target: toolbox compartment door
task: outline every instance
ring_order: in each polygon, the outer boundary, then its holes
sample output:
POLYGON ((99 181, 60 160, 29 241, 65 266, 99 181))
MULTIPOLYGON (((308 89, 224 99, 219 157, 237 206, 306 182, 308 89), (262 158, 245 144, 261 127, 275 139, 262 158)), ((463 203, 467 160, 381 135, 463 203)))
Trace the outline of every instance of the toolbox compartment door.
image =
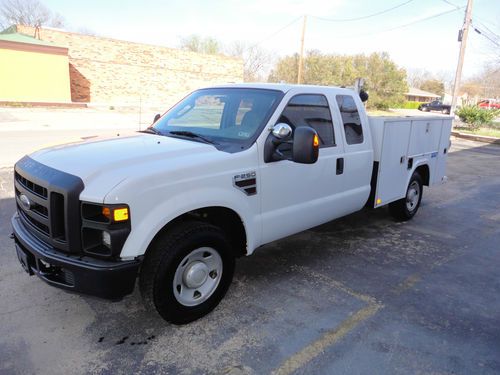
POLYGON ((408 156, 411 157, 437 152, 441 135, 442 125, 443 120, 439 119, 424 119, 420 120, 413 120, 411 128, 410 142, 408 152, 408 156))
POLYGON ((411 121, 407 120, 391 121, 384 124, 383 136, 379 166, 375 199, 375 207, 381 206, 400 198, 405 195, 408 174, 407 165, 407 153, 411 130, 411 121))

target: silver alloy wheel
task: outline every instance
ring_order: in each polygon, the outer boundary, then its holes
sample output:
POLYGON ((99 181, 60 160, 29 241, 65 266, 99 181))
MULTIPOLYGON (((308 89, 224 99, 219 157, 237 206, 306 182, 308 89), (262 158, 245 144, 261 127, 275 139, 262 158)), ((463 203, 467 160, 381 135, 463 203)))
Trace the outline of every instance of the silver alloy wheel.
POLYGON ((410 185, 407 192, 406 199, 406 205, 409 212, 413 212, 416 208, 418 204, 420 196, 420 186, 418 182, 417 181, 413 181, 410 185))
POLYGON ((183 259, 179 264, 176 270, 173 281, 173 289, 174 295, 178 302, 185 306, 196 306, 207 300, 214 292, 217 288, 221 279, 223 270, 223 264, 222 259, 219 254, 215 249, 208 247, 202 247, 194 250, 183 259))

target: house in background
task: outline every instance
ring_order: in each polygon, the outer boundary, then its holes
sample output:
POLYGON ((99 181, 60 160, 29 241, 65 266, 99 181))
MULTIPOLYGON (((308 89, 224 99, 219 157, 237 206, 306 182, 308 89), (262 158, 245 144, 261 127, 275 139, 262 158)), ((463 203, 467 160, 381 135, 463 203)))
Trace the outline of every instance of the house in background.
POLYGON ((68 53, 68 49, 51 42, 42 41, 32 37, 17 33, 1 33, 0 38, 0 101, 13 102, 71 103, 71 98, 68 53))
POLYGON ((416 88, 410 87, 408 91, 405 95, 406 95, 406 100, 408 101, 425 102, 429 102, 441 98, 441 96, 433 93, 422 90, 416 88))
MULTIPOLYGON (((481 99, 477 96, 470 96, 465 92, 463 93, 457 97, 457 106, 469 105, 473 105, 477 104, 480 100, 481 99)), ((443 103, 447 104, 451 104, 452 100, 452 94, 450 93, 445 93, 443 97, 443 103)))

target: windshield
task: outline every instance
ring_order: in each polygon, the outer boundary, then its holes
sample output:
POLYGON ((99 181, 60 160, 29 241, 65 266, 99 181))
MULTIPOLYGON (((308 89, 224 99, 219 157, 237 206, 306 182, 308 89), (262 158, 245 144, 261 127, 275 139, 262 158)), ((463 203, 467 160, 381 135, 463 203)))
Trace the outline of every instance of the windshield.
MULTIPOLYGON (((154 125, 154 129, 166 135, 179 136, 187 136, 188 132, 198 135, 215 142, 245 143, 247 141, 252 140, 257 131, 269 118, 273 110, 284 94, 280 91, 261 89, 231 88, 214 88, 212 89, 204 89, 194 92, 180 102, 160 118, 154 125)), ((197 140, 191 133, 190 139, 197 140)))

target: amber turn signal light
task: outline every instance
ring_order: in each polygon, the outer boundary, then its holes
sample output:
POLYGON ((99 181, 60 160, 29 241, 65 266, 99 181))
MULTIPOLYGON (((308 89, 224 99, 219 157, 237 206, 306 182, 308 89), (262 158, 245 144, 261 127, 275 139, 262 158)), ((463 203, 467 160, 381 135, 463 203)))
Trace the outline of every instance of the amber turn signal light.
POLYGON ((128 220, 129 216, 128 208, 124 207, 126 208, 122 208, 114 209, 113 213, 113 217, 114 221, 124 221, 128 220))
POLYGON ((317 134, 315 134, 313 140, 313 145, 314 147, 318 147, 319 145, 319 138, 317 134))
POLYGON ((129 219, 129 215, 128 208, 126 207, 117 208, 103 207, 102 210, 102 214, 107 218, 115 222, 125 221, 129 219))

